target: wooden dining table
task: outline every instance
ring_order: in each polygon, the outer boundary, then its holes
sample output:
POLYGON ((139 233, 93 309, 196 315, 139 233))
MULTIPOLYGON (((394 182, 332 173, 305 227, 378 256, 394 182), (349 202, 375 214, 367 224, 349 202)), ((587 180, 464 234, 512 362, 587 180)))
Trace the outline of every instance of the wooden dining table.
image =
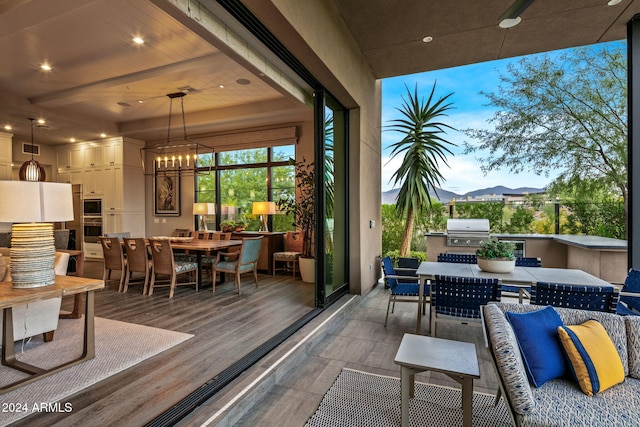
MULTIPOLYGON (((439 262, 421 262, 416 272, 422 285, 428 280, 434 280, 436 276, 449 276, 483 278, 497 278, 501 283, 505 283, 523 286, 531 286, 537 282, 566 283, 578 284, 587 286, 614 287, 611 283, 578 269, 527 267, 516 266, 513 271, 506 273, 491 273, 481 270, 477 264, 470 264, 439 262)), ((422 315, 421 305, 419 303, 416 334, 420 334, 422 315)), ((419 286, 419 297, 421 302, 423 296, 423 286, 419 286)))
POLYGON ((213 253, 234 247, 241 246, 243 241, 241 240, 206 240, 194 239, 187 241, 181 239, 172 240, 170 239, 171 248, 192 251, 196 253, 196 260, 198 267, 198 286, 202 286, 202 263, 203 255, 207 253, 213 253))

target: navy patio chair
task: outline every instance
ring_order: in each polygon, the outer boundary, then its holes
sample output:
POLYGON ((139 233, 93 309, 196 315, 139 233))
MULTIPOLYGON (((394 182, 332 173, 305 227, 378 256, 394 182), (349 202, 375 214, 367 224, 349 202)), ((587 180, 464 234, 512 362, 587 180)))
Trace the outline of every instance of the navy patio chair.
MULTIPOLYGON (((524 299, 530 299, 531 286, 519 286, 507 284, 502 283, 502 291, 518 295, 519 303, 522 304, 524 299)), ((517 257, 515 264, 516 266, 525 267, 542 267, 541 259, 536 257, 517 257)))
POLYGON ((393 267, 393 263, 390 257, 386 257, 382 259, 382 266, 384 274, 385 285, 389 290, 389 297, 386 316, 384 324, 386 328, 390 309, 393 314, 396 302, 404 302, 421 303, 423 314, 426 310, 426 302, 428 301, 430 292, 430 286, 425 283, 423 290, 423 300, 419 302, 419 280, 417 276, 398 275, 393 267))
POLYGON ((601 311, 615 313, 619 297, 619 292, 617 288, 613 286, 607 287, 542 282, 538 282, 532 286, 530 303, 536 305, 550 305, 556 307, 562 307, 596 311, 601 311))
POLYGON ((437 258, 437 262, 459 263, 466 264, 477 264, 477 256, 474 254, 468 254, 446 253, 440 253, 437 258))
POLYGON ((640 315, 640 270, 631 268, 628 273, 620 294, 620 299, 617 306, 617 313, 621 315, 640 315))
POLYGON ((437 322, 458 323, 481 326, 481 306, 485 305, 490 301, 500 301, 501 291, 498 278, 480 278, 445 276, 436 275, 431 287, 431 309, 430 322, 431 336, 437 336, 437 322))

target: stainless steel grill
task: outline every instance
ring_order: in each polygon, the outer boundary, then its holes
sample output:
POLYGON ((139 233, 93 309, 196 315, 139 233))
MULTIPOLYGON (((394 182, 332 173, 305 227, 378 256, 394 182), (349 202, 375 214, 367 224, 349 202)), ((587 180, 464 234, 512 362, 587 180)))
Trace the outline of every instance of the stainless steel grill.
POLYGON ((490 228, 488 219, 461 219, 447 219, 447 245, 453 247, 478 247, 485 241, 490 239, 490 228))

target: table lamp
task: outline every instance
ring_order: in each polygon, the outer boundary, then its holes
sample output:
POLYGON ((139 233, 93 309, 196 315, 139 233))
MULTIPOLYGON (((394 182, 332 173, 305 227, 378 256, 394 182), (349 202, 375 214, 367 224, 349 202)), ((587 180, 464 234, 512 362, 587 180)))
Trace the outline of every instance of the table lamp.
POLYGON ((193 215, 199 215, 200 219, 200 225, 199 230, 208 230, 205 219, 205 215, 215 215, 215 203, 206 203, 198 202, 193 204, 193 215))
POLYGON ((54 263, 55 255, 53 228, 53 222, 74 220, 71 184, 47 182, 13 181, 0 181, 0 222, 12 222, 11 246, 10 251, 12 284, 13 288, 33 288, 51 285, 55 283, 54 263))
POLYGON ((275 202, 265 201, 267 202, 253 202, 252 214, 256 215, 260 215, 261 226, 260 231, 268 232, 267 215, 272 215, 276 213, 275 202))

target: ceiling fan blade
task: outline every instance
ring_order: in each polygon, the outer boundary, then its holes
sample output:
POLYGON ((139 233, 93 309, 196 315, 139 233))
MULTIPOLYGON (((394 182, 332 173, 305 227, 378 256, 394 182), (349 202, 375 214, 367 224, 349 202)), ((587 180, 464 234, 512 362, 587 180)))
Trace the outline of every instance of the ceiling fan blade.
POLYGON ((515 19, 531 5, 535 0, 516 0, 501 16, 498 21, 501 21, 505 19, 515 19))

